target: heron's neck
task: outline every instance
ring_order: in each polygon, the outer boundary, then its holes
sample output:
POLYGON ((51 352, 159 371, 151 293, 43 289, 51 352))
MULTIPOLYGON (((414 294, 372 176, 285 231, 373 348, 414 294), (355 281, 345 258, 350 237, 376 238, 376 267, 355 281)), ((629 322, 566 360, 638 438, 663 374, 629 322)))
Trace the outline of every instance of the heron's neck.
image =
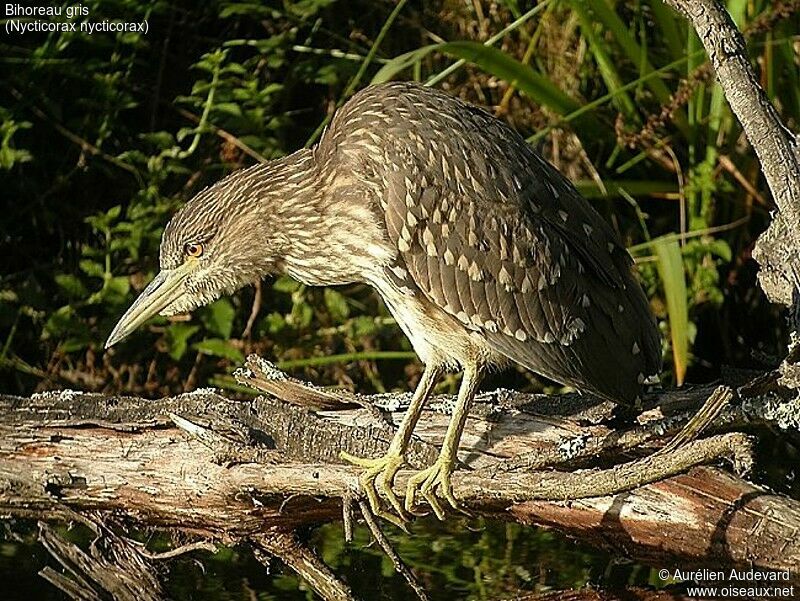
POLYGON ((365 271, 374 267, 376 249, 370 244, 371 240, 382 239, 375 214, 370 208, 370 196, 357 178, 349 171, 337 171, 330 163, 318 163, 313 150, 302 150, 289 157, 294 165, 293 176, 287 177, 284 184, 295 184, 281 202, 278 229, 284 233, 281 267, 284 272, 305 284, 326 286, 366 281, 365 271))

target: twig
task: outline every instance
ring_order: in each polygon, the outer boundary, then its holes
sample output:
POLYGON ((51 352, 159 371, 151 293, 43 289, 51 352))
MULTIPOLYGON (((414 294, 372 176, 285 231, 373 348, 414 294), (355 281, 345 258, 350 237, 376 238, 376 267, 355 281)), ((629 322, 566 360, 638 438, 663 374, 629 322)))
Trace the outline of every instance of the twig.
POLYGON ((667 453, 695 439, 716 419, 735 396, 734 392, 729 386, 719 386, 709 397, 702 407, 676 435, 663 447, 657 453, 662 454, 667 453))
POLYGON ((353 538, 353 497, 350 495, 344 495, 342 498, 342 510, 343 532, 345 542, 348 543, 352 542, 353 538))
POLYGON ((355 601, 350 588, 339 579, 335 575, 314 553, 300 543, 290 534, 283 532, 274 531, 250 538, 255 556, 262 564, 269 568, 269 555, 277 557, 306 581, 325 601, 355 601))
MULTIPOLYGON (((211 123, 206 123, 207 128, 216 135, 235 146, 251 157, 261 163, 265 163, 269 160, 245 143, 239 138, 225 130, 211 123)), ((196 123, 200 123, 200 117, 185 109, 181 108, 176 108, 177 112, 184 117, 196 123)))
POLYGON ((139 553, 148 559, 155 560, 161 560, 170 559, 188 553, 200 550, 207 551, 213 554, 217 553, 218 547, 213 543, 206 541, 199 541, 180 546, 164 552, 154 553, 147 550, 142 543, 128 539, 128 542, 136 546, 139 553))
POLYGON ((746 177, 741 172, 733 162, 729 156, 723 154, 718 156, 718 161, 721 167, 730 174, 745 191, 752 196, 764 207, 773 208, 772 203, 767 201, 764 197, 746 177))
POLYGON ((91 545, 88 553, 62 538, 47 525, 39 522, 39 540, 46 549, 63 567, 70 576, 46 568, 40 572, 45 579, 75 599, 93 601, 112 597, 120 601, 160 601, 164 596, 152 567, 139 552, 127 540, 117 535, 97 521, 93 529, 100 534, 91 545))
POLYGON ((228 466, 243 463, 274 463, 278 458, 274 450, 262 448, 252 444, 246 444, 182 417, 174 413, 168 413, 169 417, 176 426, 198 440, 215 453, 215 463, 228 466))
POLYGON ((428 598, 423 588, 414 575, 402 560, 392 546, 391 543, 381 529, 374 516, 367 502, 360 498, 358 502, 363 517, 375 540, 389 559, 391 560, 397 573, 401 574, 414 591, 418 598, 422 601, 427 601, 428 598))
MULTIPOLYGON (((501 459, 474 472, 492 477, 503 472, 531 471, 570 466, 577 466, 584 462, 591 461, 606 456, 616 456, 630 451, 643 449, 670 434, 679 432, 696 415, 693 408, 686 412, 657 419, 653 419, 642 425, 633 427, 627 430, 611 430, 600 437, 582 433, 570 439, 564 439, 556 446, 515 455, 507 459, 501 459)), ((731 421, 727 415, 725 422, 731 421)))
POLYGON ((262 285, 261 280, 257 280, 254 285, 255 291, 251 311, 245 328, 242 333, 241 337, 245 339, 249 338, 251 336, 252 330, 261 307, 262 297, 262 285))

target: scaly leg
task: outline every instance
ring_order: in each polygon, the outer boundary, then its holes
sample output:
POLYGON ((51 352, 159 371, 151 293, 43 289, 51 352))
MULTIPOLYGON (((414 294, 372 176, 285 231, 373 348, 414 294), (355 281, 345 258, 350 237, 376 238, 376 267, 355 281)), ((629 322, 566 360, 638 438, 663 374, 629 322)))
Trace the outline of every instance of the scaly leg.
POLYGON ((434 365, 426 365, 419 383, 415 391, 409 406, 399 427, 391 442, 386 455, 377 459, 357 457, 344 452, 339 453, 341 458, 355 465, 366 468, 360 477, 360 482, 374 513, 402 527, 408 518, 400 501, 392 489, 394 477, 405 462, 405 454, 414 429, 422 411, 423 407, 433 390, 442 373, 442 367, 434 365), (382 510, 379 493, 389 502, 397 516, 382 510))
POLYGON ((465 366, 465 368, 455 407, 447 430, 440 454, 434 464, 411 477, 408 482, 405 499, 405 510, 411 513, 418 490, 440 520, 444 520, 445 513, 436 495, 437 487, 440 495, 455 509, 459 509, 458 503, 452 492, 451 477, 456 462, 459 443, 470 407, 482 377, 482 369, 477 365, 465 366))

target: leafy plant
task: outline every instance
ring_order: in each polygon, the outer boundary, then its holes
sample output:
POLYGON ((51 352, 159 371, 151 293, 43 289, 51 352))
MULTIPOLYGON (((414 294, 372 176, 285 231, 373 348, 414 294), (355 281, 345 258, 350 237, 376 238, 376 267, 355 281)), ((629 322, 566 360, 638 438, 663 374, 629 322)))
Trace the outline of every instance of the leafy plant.
MULTIPOLYGON (((757 176, 759 168, 717 86, 694 74, 706 62, 701 46, 682 20, 659 2, 546 0, 528 8, 515 1, 499 3, 496 12, 480 15, 470 3, 445 10, 402 2, 387 6, 362 0, 346 4, 330 0, 210 2, 187 9, 159 1, 133 0, 112 4, 91 0, 85 3, 94 17, 149 19, 150 34, 89 35, 78 33, 50 34, 2 44, 7 72, 0 94, 0 163, 10 201, 0 233, 9 251, 0 255, 0 365, 7 390, 25 392, 39 385, 166 393, 206 382, 230 385, 229 371, 249 352, 260 352, 316 380, 378 390, 406 386, 417 369, 410 346, 371 290, 363 286, 324 291, 308 289, 283 276, 197 311, 191 322, 157 319, 111 353, 103 353, 103 341, 117 319, 157 270, 160 235, 170 214, 191 195, 235 168, 286 154, 317 139, 331 112, 366 82, 406 76, 447 88, 511 121, 609 217, 636 257, 645 286, 664 327, 669 329, 667 358, 678 380, 691 376, 691 342, 706 313, 732 310, 730 289, 755 237, 768 218, 768 195, 757 176)), ((800 123, 800 96, 791 17, 760 24, 773 8, 767 1, 730 0, 727 8, 747 33, 769 93, 790 123, 800 123)), ((726 361, 747 362, 747 345, 730 343, 726 361)), ((762 328, 765 346, 778 343, 779 327, 762 328)), ((714 335, 740 336, 734 327, 714 335)))

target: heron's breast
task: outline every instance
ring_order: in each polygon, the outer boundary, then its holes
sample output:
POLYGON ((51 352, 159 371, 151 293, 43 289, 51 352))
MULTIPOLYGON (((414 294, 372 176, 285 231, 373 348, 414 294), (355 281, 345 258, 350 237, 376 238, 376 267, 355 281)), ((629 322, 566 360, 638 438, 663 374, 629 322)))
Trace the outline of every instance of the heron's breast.
POLYGON ((480 333, 472 330, 425 297, 420 291, 401 290, 384 278, 370 278, 369 283, 377 290, 401 328, 408 338, 421 361, 427 365, 436 363, 454 371, 470 364, 501 365, 507 363, 506 358, 492 349, 480 333))

